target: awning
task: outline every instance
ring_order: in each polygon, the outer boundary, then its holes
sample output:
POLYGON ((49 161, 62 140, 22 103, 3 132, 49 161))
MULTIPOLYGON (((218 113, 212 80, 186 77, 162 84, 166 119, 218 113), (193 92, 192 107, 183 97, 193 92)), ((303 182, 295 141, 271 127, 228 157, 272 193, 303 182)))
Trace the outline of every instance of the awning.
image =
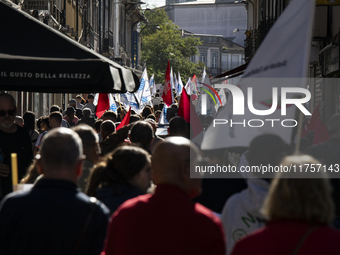
POLYGON ((228 76, 231 76, 235 77, 236 73, 237 75, 237 76, 243 73, 248 65, 248 63, 246 63, 242 65, 226 72, 221 74, 214 77, 213 78, 213 79, 220 78, 233 78, 228 76))
POLYGON ((93 93, 97 92, 106 93, 125 93, 126 91, 133 92, 137 91, 139 87, 139 79, 133 71, 129 70, 93 51, 37 20, 21 10, 17 10, 1 1, 0 3, 0 90, 21 91, 55 93, 93 93))

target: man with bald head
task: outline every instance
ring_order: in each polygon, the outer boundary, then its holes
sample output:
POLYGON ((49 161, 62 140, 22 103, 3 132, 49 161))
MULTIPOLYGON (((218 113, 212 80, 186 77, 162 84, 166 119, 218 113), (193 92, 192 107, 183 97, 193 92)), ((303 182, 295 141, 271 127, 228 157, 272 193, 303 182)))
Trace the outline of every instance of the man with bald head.
POLYGON ((103 247, 109 215, 109 211, 106 206, 92 198, 91 199, 77 188, 76 182, 82 171, 83 163, 83 152, 81 139, 77 133, 67 128, 55 128, 46 134, 42 143, 37 162, 37 171, 44 175, 31 190, 22 192, 14 192, 5 197, 0 206, 0 248, 1 254, 33 254, 37 255, 54 254, 95 254, 99 255, 103 247))
POLYGON ((195 146, 187 139, 182 137, 170 137, 160 142, 153 153, 151 167, 154 182, 157 186, 154 194, 143 195, 127 201, 113 214, 108 233, 105 248, 106 255, 117 254, 123 255, 138 254, 159 254, 166 255, 209 254, 220 255, 225 254, 224 236, 220 220, 210 210, 199 204, 194 203, 190 200, 201 192, 201 180, 197 178, 190 178, 190 171, 200 159, 199 152, 195 146))

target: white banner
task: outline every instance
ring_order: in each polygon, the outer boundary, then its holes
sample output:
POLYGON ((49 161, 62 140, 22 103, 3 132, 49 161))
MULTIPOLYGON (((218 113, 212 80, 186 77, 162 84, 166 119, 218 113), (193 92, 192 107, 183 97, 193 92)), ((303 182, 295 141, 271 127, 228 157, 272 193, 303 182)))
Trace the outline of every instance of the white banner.
MULTIPOLYGON (((295 98, 298 96, 305 96, 300 92, 306 85, 307 79, 302 79, 307 76, 307 71, 310 51, 315 8, 315 1, 307 0, 293 0, 288 6, 276 22, 267 35, 254 57, 253 57, 236 89, 239 88, 241 92, 230 95, 227 103, 224 109, 216 116, 214 121, 206 131, 202 145, 202 149, 214 149, 238 146, 249 146, 250 141, 257 136, 261 134, 268 133, 277 134, 288 143, 291 141, 293 128, 287 126, 292 126, 297 124, 294 118, 296 107, 292 104, 285 105, 281 100, 281 96, 289 98, 295 98), (275 111, 267 115, 255 113, 256 109, 269 112, 275 111), (249 109, 249 102, 250 98, 253 108, 249 109), (275 92, 278 100, 275 106, 275 92), (247 93, 252 89, 252 95, 247 93), (285 108, 287 113, 282 114, 285 108), (216 125, 217 119, 221 121, 216 125), (299 92, 295 89, 299 88, 299 92), (285 91, 285 88, 290 91, 285 91)), ((308 95, 306 97, 308 101, 308 95)))

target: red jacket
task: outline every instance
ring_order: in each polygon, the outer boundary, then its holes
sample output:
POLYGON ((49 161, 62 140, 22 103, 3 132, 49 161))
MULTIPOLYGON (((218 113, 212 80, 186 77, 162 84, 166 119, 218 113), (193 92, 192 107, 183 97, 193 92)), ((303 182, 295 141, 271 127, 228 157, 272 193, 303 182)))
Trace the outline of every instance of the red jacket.
POLYGON ((163 184, 158 186, 154 195, 143 195, 127 201, 113 214, 109 229, 105 247, 106 255, 116 254, 123 255, 133 255, 131 254, 146 255, 158 254, 167 255, 188 255, 193 254, 197 255, 201 254, 224 255, 225 249, 224 236, 222 226, 218 217, 214 215, 212 211, 197 203, 193 203, 186 192, 176 186, 163 184))
MULTIPOLYGON (((251 254, 254 255, 258 254, 265 255, 288 255, 293 254, 293 252, 304 235, 313 225, 305 222, 297 221, 285 221, 276 221, 268 223, 266 227, 260 229, 242 239, 235 245, 231 255, 251 254)), ((331 255, 340 254, 340 247, 339 243, 340 239, 340 231, 331 228, 325 225, 321 225, 311 233, 303 243, 299 250, 298 255, 303 255, 324 254, 331 255)))

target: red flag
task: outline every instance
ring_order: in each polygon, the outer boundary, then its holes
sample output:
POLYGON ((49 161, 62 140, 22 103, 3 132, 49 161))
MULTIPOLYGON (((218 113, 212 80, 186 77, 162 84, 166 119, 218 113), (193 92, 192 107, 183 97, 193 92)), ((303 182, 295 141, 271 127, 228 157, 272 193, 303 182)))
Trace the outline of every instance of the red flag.
POLYGON ((109 99, 109 95, 105 93, 100 93, 98 98, 98 102, 96 108, 96 113, 95 113, 98 118, 100 118, 106 110, 110 109, 109 99))
POLYGON ((129 124, 130 117, 131 113, 131 107, 130 107, 128 112, 127 113, 124 117, 120 124, 116 127, 116 131, 125 126, 129 124))
POLYGON ((172 90, 170 82, 170 61, 168 61, 168 63, 165 78, 164 87, 162 97, 167 106, 169 106, 173 103, 172 100, 172 90))
POLYGON ((185 89, 183 87, 182 91, 181 98, 178 110, 178 116, 182 117, 189 123, 190 123, 192 128, 193 134, 192 138, 196 137, 198 135, 203 131, 203 127, 197 115, 194 107, 191 103, 188 95, 187 94, 185 89))
POLYGON ((313 131, 315 131, 315 127, 318 120, 320 116, 320 112, 319 110, 320 102, 317 107, 314 110, 312 116, 308 121, 303 128, 302 132, 301 137, 306 137, 307 133, 313 131))
POLYGON ((182 87, 182 92, 180 101, 178 111, 178 116, 182 117, 187 121, 185 122, 190 123, 190 102, 189 97, 185 89, 183 88, 182 87))
POLYGON ((314 135, 313 144, 316 144, 325 142, 329 140, 329 136, 327 128, 323 122, 319 119, 316 122, 315 127, 315 131, 314 135))

